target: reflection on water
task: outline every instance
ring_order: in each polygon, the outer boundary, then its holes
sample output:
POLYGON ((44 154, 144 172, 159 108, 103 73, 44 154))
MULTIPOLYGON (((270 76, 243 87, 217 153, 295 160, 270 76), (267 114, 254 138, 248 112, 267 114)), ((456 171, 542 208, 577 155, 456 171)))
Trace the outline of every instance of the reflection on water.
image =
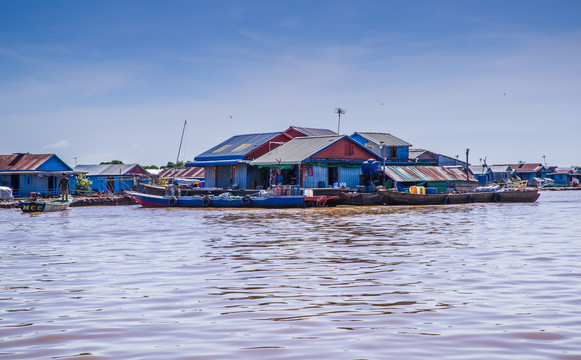
POLYGON ((478 359, 581 359, 581 332, 579 246, 581 231, 573 219, 580 213, 581 192, 544 193, 535 204, 477 204, 417 207, 348 207, 286 210, 144 209, 137 207, 108 207, 76 208, 60 213, 31 215, 9 210, 0 211, 0 358, 19 359, 45 358, 120 359, 236 359, 240 358, 285 359, 325 358, 478 359))

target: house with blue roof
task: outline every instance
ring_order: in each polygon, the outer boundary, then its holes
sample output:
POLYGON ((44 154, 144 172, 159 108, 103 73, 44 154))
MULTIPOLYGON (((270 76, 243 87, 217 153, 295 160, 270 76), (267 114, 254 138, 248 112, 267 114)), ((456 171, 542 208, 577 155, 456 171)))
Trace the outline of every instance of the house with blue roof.
POLYGON ((411 144, 388 133, 382 132, 355 132, 350 137, 375 153, 380 155, 381 159, 385 159, 386 164, 405 164, 409 163, 409 150, 412 145, 411 144))
POLYGON ((257 133, 253 134, 237 135, 230 138, 202 153, 195 157, 193 161, 186 163, 186 166, 199 166, 205 168, 205 188, 243 188, 252 189, 267 186, 269 177, 268 170, 250 165, 251 161, 271 151, 294 138, 307 136, 335 134, 332 130, 305 128, 292 126, 283 132, 257 133))
MULTIPOLYGON (((79 173, 84 173, 91 182, 91 190, 95 192, 112 193, 119 193, 125 190, 132 190, 137 183, 142 180, 149 179, 150 175, 147 171, 137 164, 97 164, 93 165, 78 165, 73 169, 79 173)), ((75 184, 71 184, 71 189, 76 190, 75 184)))
POLYGON ((72 184, 70 177, 77 173, 68 165, 55 154, 43 154, 15 153, 10 155, 0 155, 0 186, 6 186, 12 188, 13 197, 27 197, 32 192, 36 192, 44 195, 53 196, 59 194, 58 183, 63 173, 67 175, 72 184))

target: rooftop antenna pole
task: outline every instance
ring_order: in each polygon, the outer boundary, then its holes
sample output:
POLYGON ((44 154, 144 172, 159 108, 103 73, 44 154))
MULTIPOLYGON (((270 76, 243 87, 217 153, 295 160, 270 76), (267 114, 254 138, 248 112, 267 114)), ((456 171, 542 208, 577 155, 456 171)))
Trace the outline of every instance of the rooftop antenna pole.
POLYGON ((469 181, 469 169, 468 171, 469 163, 469 153, 470 149, 468 147, 466 150, 466 181, 469 181))
POLYGON ((184 135, 187 122, 187 118, 184 122, 181 138, 180 143, 176 160, 175 167, 176 173, 177 171, 177 170, 179 158, 180 153, 184 135))
POLYGON ((338 128, 337 132, 339 135, 340 131, 340 120, 341 114, 345 114, 345 110, 339 107, 340 108, 335 108, 334 112, 338 114, 338 128))

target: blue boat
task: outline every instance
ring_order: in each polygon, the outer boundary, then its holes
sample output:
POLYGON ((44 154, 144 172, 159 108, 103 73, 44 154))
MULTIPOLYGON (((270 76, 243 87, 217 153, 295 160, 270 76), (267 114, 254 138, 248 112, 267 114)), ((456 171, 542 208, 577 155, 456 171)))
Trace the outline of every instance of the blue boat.
POLYGON ((305 196, 272 196, 267 192, 260 192, 254 195, 236 196, 229 193, 224 193, 218 196, 212 195, 198 196, 178 196, 164 195, 164 196, 140 193, 138 192, 128 191, 125 193, 131 196, 143 207, 172 207, 215 208, 219 207, 224 208, 298 208, 305 207, 305 196))

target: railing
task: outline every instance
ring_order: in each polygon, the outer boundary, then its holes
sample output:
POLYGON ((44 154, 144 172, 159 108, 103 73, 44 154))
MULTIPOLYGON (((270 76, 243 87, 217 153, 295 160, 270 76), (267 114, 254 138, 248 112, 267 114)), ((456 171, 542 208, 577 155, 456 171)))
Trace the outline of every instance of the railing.
POLYGON ((25 198, 29 197, 31 192, 33 192, 41 194, 44 196, 58 196, 60 195, 60 191, 56 189, 40 188, 38 189, 13 189, 13 197, 16 198, 25 198))
MULTIPOLYGON (((56 197, 61 196, 61 191, 56 189, 41 188, 39 189, 13 189, 13 198, 26 198, 30 197, 30 193, 33 192, 38 193, 45 197, 56 197)), ((74 190, 69 190, 69 194, 81 196, 89 196, 94 193, 92 191, 74 190)))

